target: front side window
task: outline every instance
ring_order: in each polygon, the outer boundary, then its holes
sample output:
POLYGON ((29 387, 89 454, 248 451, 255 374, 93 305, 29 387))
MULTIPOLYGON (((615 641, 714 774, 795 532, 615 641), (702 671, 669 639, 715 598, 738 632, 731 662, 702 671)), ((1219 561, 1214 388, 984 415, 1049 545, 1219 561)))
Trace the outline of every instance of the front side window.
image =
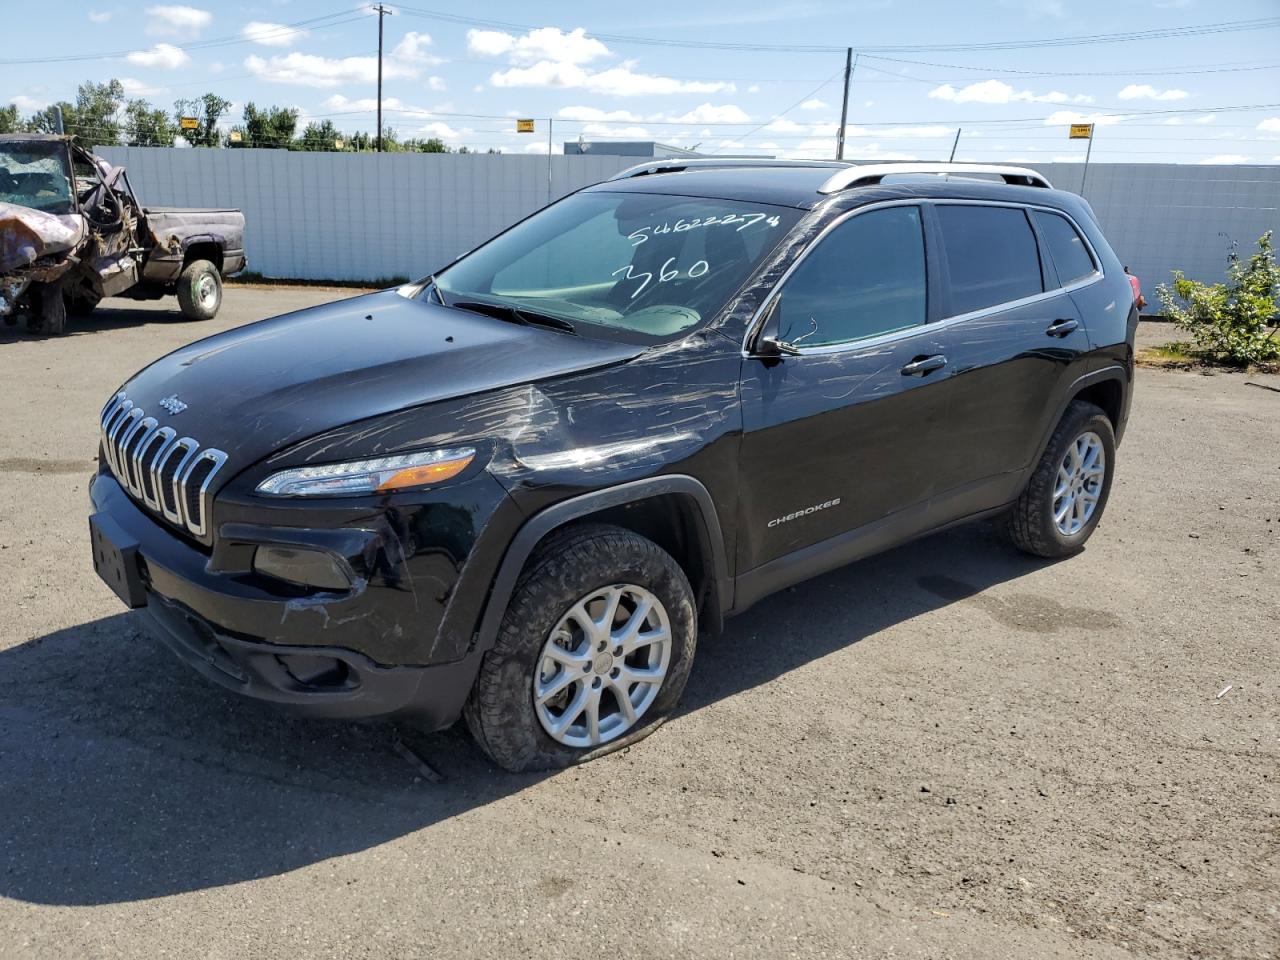
POLYGON ((837 226, 806 255, 783 285, 770 319, 782 340, 800 347, 848 343, 921 325, 926 321, 926 276, 923 232, 919 207, 900 205, 856 214, 837 226))
POLYGON ((592 191, 573 195, 515 226, 437 275, 436 286, 446 303, 512 306, 569 321, 579 332, 646 344, 681 334, 711 319, 800 218, 801 211, 791 208, 718 199, 637 193, 592 191))
POLYGON ((936 210, 942 233, 943 253, 948 269, 950 287, 951 315, 960 315, 1043 293, 1044 287, 1037 241, 1025 212, 1019 208, 992 206, 937 204, 936 210))
POLYGON ((1073 225, 1065 218, 1057 214, 1036 210, 1033 215, 1046 244, 1060 283, 1064 286, 1091 275, 1097 269, 1085 243, 1073 225))

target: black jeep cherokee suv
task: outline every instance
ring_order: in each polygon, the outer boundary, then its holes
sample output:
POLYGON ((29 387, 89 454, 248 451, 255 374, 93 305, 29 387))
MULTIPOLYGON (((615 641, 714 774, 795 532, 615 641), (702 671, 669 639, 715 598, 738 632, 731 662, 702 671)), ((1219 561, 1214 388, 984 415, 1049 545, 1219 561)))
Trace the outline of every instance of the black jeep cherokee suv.
POLYGON ((130 607, 141 607, 161 638, 205 677, 234 691, 326 716, 408 715, 439 728, 464 715, 478 742, 498 763, 513 769, 562 766, 636 739, 673 710, 691 669, 698 632, 792 583, 955 523, 1004 513, 1015 545, 1048 558, 1077 551, 1093 532, 1106 503, 1131 396, 1136 313, 1129 282, 1086 203, 1020 168, 679 162, 637 168, 550 205, 422 282, 247 325, 182 348, 137 373, 106 405, 90 523, 96 569, 130 607))

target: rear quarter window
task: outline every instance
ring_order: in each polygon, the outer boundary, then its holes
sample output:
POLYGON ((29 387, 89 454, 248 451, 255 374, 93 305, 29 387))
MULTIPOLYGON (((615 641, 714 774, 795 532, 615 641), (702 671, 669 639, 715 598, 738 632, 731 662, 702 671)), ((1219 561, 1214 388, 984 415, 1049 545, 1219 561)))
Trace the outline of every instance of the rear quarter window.
POLYGON ((951 310, 953 316, 984 309, 1038 294, 1044 291, 1038 243, 1026 214, 1021 208, 954 204, 939 204, 936 208, 943 239, 943 253, 949 273, 951 310))
POLYGON ((1047 248, 1060 282, 1064 286, 1094 274, 1097 268, 1087 246, 1077 230, 1065 217, 1050 212, 1037 210, 1032 212, 1047 248))

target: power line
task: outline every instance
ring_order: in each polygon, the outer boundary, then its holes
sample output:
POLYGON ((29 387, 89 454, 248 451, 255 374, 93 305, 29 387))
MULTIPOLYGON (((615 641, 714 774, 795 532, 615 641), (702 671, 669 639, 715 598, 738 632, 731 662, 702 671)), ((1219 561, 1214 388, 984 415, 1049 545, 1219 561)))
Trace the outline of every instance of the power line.
MULTIPOLYGON (((994 41, 974 43, 855 45, 855 51, 861 53, 1004 50, 1086 45, 1201 36, 1211 34, 1280 28, 1280 16, 1105 34, 1082 35, 1014 41, 994 41)), ((842 53, 848 44, 837 46, 706 41, 648 37, 592 31, 587 34, 600 41, 674 47, 741 51, 819 54, 842 53)), ((419 7, 397 6, 398 11, 408 15, 464 25, 522 31, 538 29, 533 25, 463 16, 419 7)))
MULTIPOLYGON (((299 21, 285 25, 274 31, 265 31, 252 37, 239 34, 181 44, 166 44, 184 51, 203 50, 244 43, 283 38, 302 32, 329 28, 364 19, 367 14, 354 12, 349 9, 299 21)), ((130 50, 84 54, 75 54, 50 57, 14 58, 0 59, 0 66, 89 61, 127 58, 131 53, 144 52, 135 48, 130 50)))
POLYGON ((1280 69, 1280 60, 1261 63, 1254 61, 1244 61, 1239 63, 1253 65, 1215 64, 1184 68, 1163 68, 1151 70, 1132 68, 1121 70, 1097 71, 1036 71, 952 64, 864 54, 865 59, 945 69, 964 70, 999 76, 1058 77, 1154 76, 1176 76, 1228 72, 1243 72, 1280 69))

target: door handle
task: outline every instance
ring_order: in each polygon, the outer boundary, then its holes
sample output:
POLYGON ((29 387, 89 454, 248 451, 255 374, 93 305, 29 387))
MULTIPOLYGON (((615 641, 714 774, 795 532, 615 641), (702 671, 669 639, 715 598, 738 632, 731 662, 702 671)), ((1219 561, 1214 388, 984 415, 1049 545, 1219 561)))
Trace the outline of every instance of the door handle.
POLYGON ((935 355, 931 356, 920 357, 907 364, 901 369, 901 373, 906 376, 922 376, 946 366, 947 358, 943 355, 935 355))
POLYGON ((1078 329, 1080 325, 1078 320, 1071 318, 1065 318, 1054 321, 1045 331, 1048 336, 1060 338, 1068 335, 1078 329))

